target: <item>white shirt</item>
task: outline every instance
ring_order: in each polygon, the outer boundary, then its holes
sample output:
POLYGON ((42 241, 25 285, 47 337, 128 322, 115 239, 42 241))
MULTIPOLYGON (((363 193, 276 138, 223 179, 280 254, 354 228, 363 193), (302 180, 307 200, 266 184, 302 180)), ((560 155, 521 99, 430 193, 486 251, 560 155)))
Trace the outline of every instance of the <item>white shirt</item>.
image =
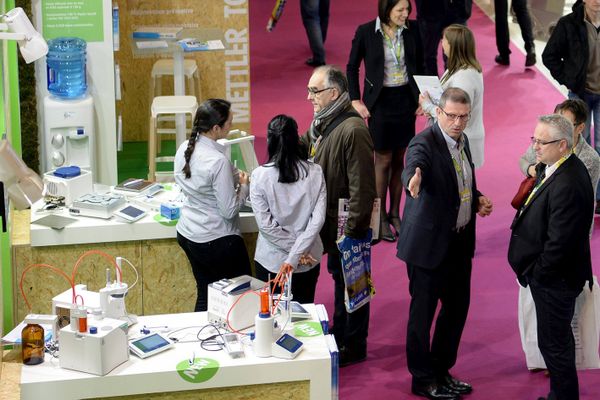
POLYGON ((248 194, 248 185, 241 185, 237 193, 234 175, 237 171, 224 154, 224 147, 211 139, 203 135, 199 135, 193 152, 190 159, 191 176, 187 179, 182 170, 185 164, 184 153, 188 145, 188 140, 181 144, 176 153, 174 162, 175 180, 180 187, 185 196, 180 218, 176 226, 177 231, 187 239, 197 243, 205 243, 229 235, 241 235, 239 225, 239 210, 248 194))
POLYGON ((254 259, 271 272, 277 273, 282 263, 288 263, 294 267, 294 272, 303 272, 310 269, 320 262, 323 251, 323 245, 319 233, 325 221, 326 207, 326 188, 323 173, 320 165, 307 161, 308 175, 293 183, 278 183, 279 171, 272 163, 259 167, 253 171, 250 187, 250 198, 259 230, 254 259), (310 254, 317 262, 310 265, 298 265, 299 257, 306 253, 310 254))

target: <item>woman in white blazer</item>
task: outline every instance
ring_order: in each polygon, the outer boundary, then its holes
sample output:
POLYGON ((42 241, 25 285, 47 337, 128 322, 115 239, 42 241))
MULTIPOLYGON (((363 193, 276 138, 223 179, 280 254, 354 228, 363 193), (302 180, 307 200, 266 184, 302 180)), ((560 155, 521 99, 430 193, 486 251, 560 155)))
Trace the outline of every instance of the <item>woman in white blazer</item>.
MULTIPOLYGON (((444 53, 448 58, 446 70, 440 80, 444 90, 449 87, 456 87, 465 91, 471 99, 471 109, 470 118, 464 131, 468 138, 475 168, 482 167, 484 160, 484 141, 485 133, 483 121, 483 97, 484 91, 482 69, 476 57, 474 34, 464 25, 454 24, 445 28, 442 40, 442 46, 444 53)), ((419 97, 419 103, 424 114, 434 119, 436 106, 426 92, 419 97)))

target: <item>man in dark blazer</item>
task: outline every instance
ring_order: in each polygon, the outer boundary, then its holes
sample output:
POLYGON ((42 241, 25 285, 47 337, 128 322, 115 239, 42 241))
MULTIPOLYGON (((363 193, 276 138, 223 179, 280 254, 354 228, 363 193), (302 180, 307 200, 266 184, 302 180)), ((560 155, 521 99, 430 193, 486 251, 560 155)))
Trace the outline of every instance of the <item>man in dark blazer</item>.
POLYGON ((571 151, 573 140, 573 126, 565 117, 555 114, 540 117, 532 139, 538 165, 537 170, 538 182, 522 207, 517 213, 511 226, 512 232, 508 253, 509 262, 523 287, 529 284, 536 308, 538 345, 550 374, 550 392, 547 399, 558 400, 579 400, 578 381, 575 360, 575 348, 571 325, 576 300, 586 281, 592 282, 592 276, 589 233, 593 217, 593 189, 586 167, 571 151))
POLYGON ((405 168, 402 175, 403 184, 410 193, 406 201, 396 255, 407 263, 411 300, 407 333, 407 364, 412 377, 412 393, 432 399, 459 399, 460 395, 472 392, 472 386, 455 378, 448 373, 456 361, 457 353, 470 302, 470 282, 475 243, 475 221, 477 211, 482 217, 492 213, 492 202, 477 190, 472 160, 467 137, 462 133, 470 117, 470 100, 468 94, 457 88, 447 88, 442 95, 437 110, 437 123, 415 136, 411 141, 407 151, 405 168), (435 325, 434 338, 430 341, 430 331, 438 301, 442 303, 435 325))

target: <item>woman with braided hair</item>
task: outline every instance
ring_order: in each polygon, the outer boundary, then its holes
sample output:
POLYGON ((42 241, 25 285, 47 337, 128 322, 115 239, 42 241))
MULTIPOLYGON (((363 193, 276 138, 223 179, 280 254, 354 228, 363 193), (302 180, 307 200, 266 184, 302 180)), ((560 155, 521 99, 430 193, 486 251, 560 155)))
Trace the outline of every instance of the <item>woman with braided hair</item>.
POLYGON ((174 164, 175 180, 185 196, 180 218, 176 226, 178 243, 185 252, 190 262, 197 286, 197 299, 194 311, 207 311, 207 284, 225 278, 230 278, 251 273, 248 255, 239 229, 239 210, 249 193, 247 173, 237 170, 226 157, 224 147, 215 141, 227 136, 232 123, 231 103, 221 99, 208 99, 199 106, 196 112, 190 139, 181 144, 176 153, 174 164))

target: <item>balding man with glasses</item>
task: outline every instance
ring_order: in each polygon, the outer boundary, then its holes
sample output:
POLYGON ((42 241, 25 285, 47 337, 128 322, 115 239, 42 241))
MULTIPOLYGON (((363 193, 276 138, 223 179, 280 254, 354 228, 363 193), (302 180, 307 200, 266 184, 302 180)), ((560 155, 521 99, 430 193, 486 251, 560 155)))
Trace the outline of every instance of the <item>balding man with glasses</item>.
POLYGON ((594 194, 591 180, 585 165, 573 152, 573 124, 562 115, 553 114, 539 117, 532 141, 537 163, 537 181, 533 190, 517 213, 511 226, 512 232, 508 253, 508 260, 522 286, 529 285, 536 309, 538 340, 538 345, 550 374, 550 394, 537 400, 579 400, 578 380, 575 361, 575 345, 571 327, 576 299, 587 280, 591 287, 592 277, 589 230, 593 217, 594 194))
POLYGON ((406 166, 402 175, 403 184, 408 192, 398 243, 397 257, 406 262, 411 300, 407 333, 407 364, 412 377, 412 393, 431 399, 457 399, 473 390, 471 385, 455 378, 449 373, 456 361, 459 344, 469 308, 471 271, 475 245, 475 215, 486 216, 492 212, 492 202, 477 190, 472 159, 468 140, 463 131, 470 117, 471 104, 468 94, 459 88, 447 88, 441 96, 437 110, 437 122, 412 139, 406 152, 406 166), (435 323, 433 339, 429 337, 438 301, 442 305, 435 323))

